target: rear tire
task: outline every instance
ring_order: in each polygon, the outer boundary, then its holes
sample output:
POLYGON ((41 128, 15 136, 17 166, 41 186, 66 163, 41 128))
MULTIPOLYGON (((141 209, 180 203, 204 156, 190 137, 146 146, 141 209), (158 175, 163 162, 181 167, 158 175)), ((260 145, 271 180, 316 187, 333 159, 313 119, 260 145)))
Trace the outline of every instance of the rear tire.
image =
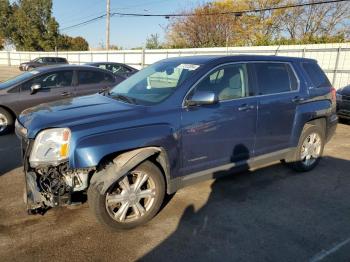
POLYGON ((307 124, 304 128, 300 137, 298 145, 295 151, 294 159, 290 166, 295 170, 299 172, 306 172, 311 170, 317 166, 322 156, 325 143, 325 137, 324 130, 320 127, 316 125, 307 124))
POLYGON ((14 119, 10 112, 2 108, 0 108, 0 135, 2 135, 6 134, 12 130, 14 123, 14 119))
MULTIPOLYGON (((159 210, 163 202, 165 194, 165 185, 164 176, 157 166, 150 161, 145 161, 128 173, 122 177, 108 189, 106 193, 102 195, 99 191, 96 185, 90 185, 88 192, 88 202, 91 210, 99 222, 105 226, 113 230, 130 229, 145 224, 155 216, 159 210)), ((110 165, 100 172, 107 172, 108 168, 114 168, 110 165)))

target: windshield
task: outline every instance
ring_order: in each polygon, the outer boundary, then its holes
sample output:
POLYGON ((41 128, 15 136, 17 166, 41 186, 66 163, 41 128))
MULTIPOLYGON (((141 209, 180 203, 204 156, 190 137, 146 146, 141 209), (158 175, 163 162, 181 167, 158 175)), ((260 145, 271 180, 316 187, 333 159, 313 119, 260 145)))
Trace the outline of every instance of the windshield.
POLYGON ((29 72, 25 72, 19 75, 9 79, 3 82, 0 82, 0 89, 5 89, 24 81, 30 79, 30 78, 40 72, 36 71, 31 71, 29 72))
POLYGON ((186 64, 179 62, 165 61, 156 63, 140 71, 122 82, 112 89, 110 93, 111 96, 131 103, 146 105, 151 105, 159 103, 167 98, 187 79, 199 68, 199 65, 193 64, 186 64))

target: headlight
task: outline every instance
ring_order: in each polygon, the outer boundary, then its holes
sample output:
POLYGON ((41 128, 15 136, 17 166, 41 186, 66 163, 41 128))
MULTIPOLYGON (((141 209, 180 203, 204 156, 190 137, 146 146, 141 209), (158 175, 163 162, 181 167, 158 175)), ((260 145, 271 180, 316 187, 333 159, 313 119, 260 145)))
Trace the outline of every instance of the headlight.
POLYGON ((338 93, 336 93, 336 100, 338 101, 342 101, 342 95, 338 93))
POLYGON ((38 134, 35 140, 31 153, 29 160, 31 167, 36 167, 42 164, 49 164, 55 166, 68 159, 69 155, 69 148, 71 133, 68 128, 56 128, 42 131, 38 134))
POLYGON ((27 129, 18 122, 18 120, 16 120, 15 123, 15 132, 19 138, 22 138, 27 136, 27 129))

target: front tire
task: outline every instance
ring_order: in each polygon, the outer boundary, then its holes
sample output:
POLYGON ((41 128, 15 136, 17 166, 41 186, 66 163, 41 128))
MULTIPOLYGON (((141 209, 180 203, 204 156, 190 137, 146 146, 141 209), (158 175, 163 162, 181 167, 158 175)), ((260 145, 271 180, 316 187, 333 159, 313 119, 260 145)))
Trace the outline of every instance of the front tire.
POLYGON ((6 110, 2 108, 0 108, 0 135, 3 135, 8 133, 13 127, 14 123, 14 119, 12 115, 6 110))
MULTIPOLYGON (((101 194, 94 184, 89 186, 88 193, 88 200, 90 208, 99 222, 104 225, 114 230, 129 229, 145 224, 155 216, 159 210, 164 199, 165 193, 165 183, 163 175, 159 168, 150 161, 145 161, 131 171, 127 174, 123 176, 107 190, 106 194, 101 194)), ((109 168, 113 168, 113 166, 108 166, 101 172, 105 172, 109 168)))
POLYGON ((311 170, 317 166, 322 156, 325 143, 325 135, 323 130, 319 126, 307 124, 304 128, 299 141, 298 145, 296 149, 293 163, 291 163, 291 167, 295 170, 299 172, 306 172, 311 170))

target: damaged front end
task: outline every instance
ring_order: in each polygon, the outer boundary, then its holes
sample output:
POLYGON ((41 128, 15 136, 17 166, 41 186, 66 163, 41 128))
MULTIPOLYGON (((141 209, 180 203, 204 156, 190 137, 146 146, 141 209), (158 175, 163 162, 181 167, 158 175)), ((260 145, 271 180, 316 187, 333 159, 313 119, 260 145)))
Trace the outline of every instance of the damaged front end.
POLYGON ((44 214, 49 209, 53 207, 69 205, 80 203, 84 200, 84 193, 88 186, 88 182, 90 170, 68 170, 67 164, 63 164, 56 167, 41 168, 25 172, 26 182, 26 201, 28 213, 33 214, 44 214))
POLYGON ((41 165, 40 167, 32 168, 29 163, 29 156, 31 149, 32 142, 28 140, 27 143, 23 138, 22 142, 24 165, 24 169, 26 185, 25 190, 24 200, 27 206, 27 210, 29 214, 44 214, 49 209, 53 207, 71 205, 84 202, 86 198, 85 193, 88 186, 88 181, 93 169, 84 169, 70 170, 68 166, 68 162, 60 164, 56 166, 45 166, 41 165))

